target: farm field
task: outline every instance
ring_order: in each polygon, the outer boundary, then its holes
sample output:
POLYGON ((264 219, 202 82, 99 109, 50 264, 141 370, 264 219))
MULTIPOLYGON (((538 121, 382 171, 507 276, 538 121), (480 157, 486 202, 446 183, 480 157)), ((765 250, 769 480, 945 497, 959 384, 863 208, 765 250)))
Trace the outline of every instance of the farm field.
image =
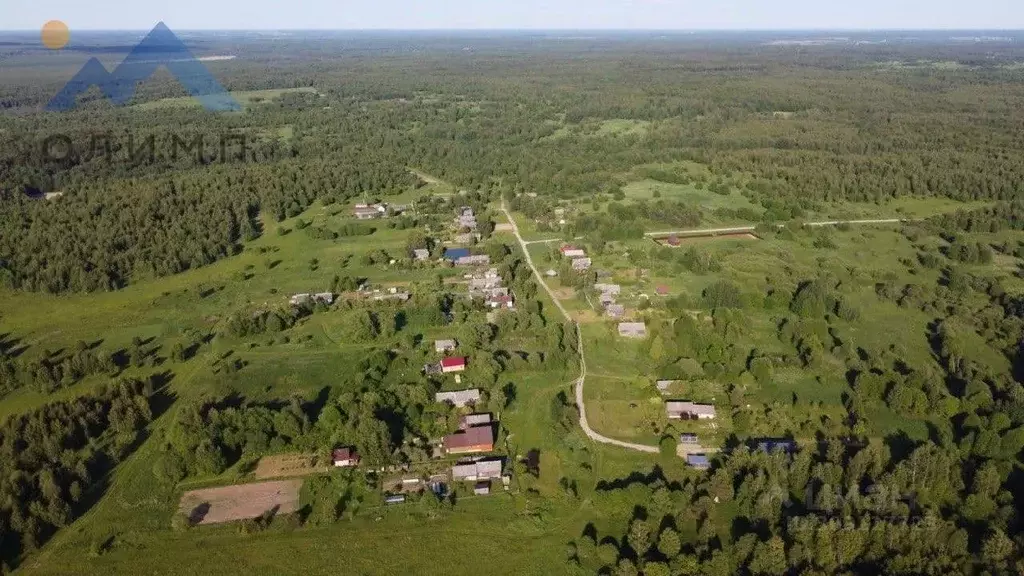
MULTIPOLYGON (((312 87, 303 87, 299 88, 277 89, 243 91, 231 91, 231 96, 245 109, 273 101, 285 94, 305 93, 316 94, 317 90, 312 87)), ((192 97, 178 97, 174 98, 168 98, 137 104, 132 107, 142 111, 149 111, 170 108, 200 108, 199 102, 192 97)))
POLYGON ((284 515, 294 513, 298 508, 301 482, 293 480, 219 487, 189 491, 182 495, 179 511, 188 516, 194 525, 215 524, 259 517, 267 513, 284 515))

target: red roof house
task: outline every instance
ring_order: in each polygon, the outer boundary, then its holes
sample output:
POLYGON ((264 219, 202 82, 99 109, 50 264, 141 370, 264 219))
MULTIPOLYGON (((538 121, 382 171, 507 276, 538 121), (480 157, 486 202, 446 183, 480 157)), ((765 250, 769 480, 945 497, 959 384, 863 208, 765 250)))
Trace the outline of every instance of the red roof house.
POLYGON ((493 426, 489 425, 474 426, 462 431, 444 437, 443 446, 449 454, 457 454, 487 452, 493 451, 494 447, 494 431, 493 426))
POLYGON ((354 449, 346 447, 334 449, 332 453, 333 464, 337 467, 352 467, 357 466, 359 462, 359 458, 354 449))
POLYGON ((656 287, 656 291, 658 295, 662 295, 663 296, 669 294, 669 290, 668 286, 660 285, 656 287))
POLYGON ((445 373, 461 372, 465 370, 467 362, 465 357, 448 357, 441 360, 441 364, 442 372, 445 373))

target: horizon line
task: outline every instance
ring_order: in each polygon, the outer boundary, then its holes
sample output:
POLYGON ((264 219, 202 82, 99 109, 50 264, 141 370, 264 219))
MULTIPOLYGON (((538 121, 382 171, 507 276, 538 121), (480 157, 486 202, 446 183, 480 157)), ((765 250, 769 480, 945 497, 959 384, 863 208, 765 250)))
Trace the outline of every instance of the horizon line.
MULTIPOLYGON (((508 27, 473 27, 439 28, 435 27, 411 28, 366 27, 360 28, 207 28, 175 27, 171 30, 183 32, 655 32, 666 33, 747 32, 903 32, 1024 32, 1024 27, 937 27, 925 28, 903 27, 856 27, 852 28, 832 27, 772 28, 624 28, 602 27, 580 28, 508 27)), ((73 28, 71 32, 147 32, 160 23, 146 28, 73 28)), ((39 29, 10 29, 0 28, 0 32, 38 34, 39 29)))

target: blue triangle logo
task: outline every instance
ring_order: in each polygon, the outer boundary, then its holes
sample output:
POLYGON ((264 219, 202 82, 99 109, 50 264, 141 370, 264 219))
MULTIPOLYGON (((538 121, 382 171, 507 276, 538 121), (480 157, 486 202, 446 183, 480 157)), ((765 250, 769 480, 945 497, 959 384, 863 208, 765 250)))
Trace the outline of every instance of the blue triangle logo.
POLYGON ((161 66, 165 66, 191 96, 197 99, 205 109, 216 112, 241 110, 241 106, 219 83, 185 45, 164 23, 160 22, 135 46, 124 60, 112 72, 108 72, 98 59, 92 57, 47 105, 46 109, 52 111, 68 110, 74 107, 79 96, 93 86, 98 86, 104 96, 117 105, 124 105, 133 98, 138 84, 147 79, 161 66))

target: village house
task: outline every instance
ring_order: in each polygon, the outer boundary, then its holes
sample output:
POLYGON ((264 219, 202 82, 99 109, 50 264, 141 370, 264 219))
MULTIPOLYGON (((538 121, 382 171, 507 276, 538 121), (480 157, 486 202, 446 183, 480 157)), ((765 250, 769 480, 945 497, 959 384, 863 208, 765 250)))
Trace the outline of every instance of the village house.
POLYGON ((461 372, 466 369, 467 362, 465 357, 450 357, 442 359, 440 363, 442 372, 445 373, 452 373, 461 372))
POLYGON ((476 461, 456 464, 452 469, 452 481, 472 481, 496 479, 501 477, 502 473, 503 463, 501 459, 482 459, 476 461))
POLYGON ((307 303, 311 300, 311 295, 308 293, 302 293, 291 296, 290 301, 290 305, 296 306, 307 303))
POLYGON ((620 336, 631 338, 645 338, 647 334, 645 322, 623 322, 618 325, 618 332, 620 336))
POLYGON ((710 462, 707 456, 702 454, 689 454, 686 458, 687 464, 692 467, 699 470, 705 470, 710 468, 710 462))
POLYGON ((480 389, 468 389, 459 391, 439 392, 435 394, 435 401, 439 403, 449 402, 455 407, 460 408, 475 404, 480 400, 480 389))
POLYGON ((625 306, 618 304, 610 304, 606 306, 606 313, 608 317, 615 318, 622 318, 625 314, 625 306))
POLYGON ((435 340, 435 351, 439 353, 443 353, 453 351, 457 348, 457 344, 456 340, 452 339, 447 339, 443 340, 435 340))
POLYGON ((475 234, 471 233, 463 233, 461 234, 457 234, 454 238, 454 242, 458 244, 471 244, 476 238, 475 234))
POLYGON ((559 248, 564 258, 585 258, 587 253, 583 250, 570 245, 559 248))
POLYGON ((448 454, 460 454, 490 452, 494 450, 494 430, 492 425, 483 425, 469 428, 444 437, 443 441, 443 445, 448 454))
POLYGON ((399 494, 395 495, 389 495, 385 497, 385 503, 389 505, 404 503, 406 499, 405 495, 399 494))
POLYGON ((357 204, 353 210, 353 214, 357 219, 364 220, 380 218, 387 216, 387 209, 385 205, 379 204, 367 205, 369 204, 357 204))
POLYGON ((360 460, 354 449, 347 447, 333 449, 332 455, 333 465, 336 467, 353 467, 358 465, 360 460))
POLYGON ((670 401, 666 403, 666 411, 668 419, 684 419, 691 420, 695 419, 699 420, 712 419, 716 418, 716 410, 714 406, 709 404, 698 404, 688 401, 670 401))
POLYGON ((699 442, 697 434, 689 433, 684 433, 680 435, 680 444, 695 445, 699 444, 699 442))
POLYGON ((467 255, 458 258, 453 262, 458 266, 485 266, 490 264, 490 259, 489 255, 467 255))
MULTIPOLYGON (((469 276, 469 292, 471 297, 485 297, 494 294, 494 290, 501 289, 503 282, 496 269, 492 268, 482 274, 477 273, 469 276)), ((501 294, 508 294, 506 288, 501 294)))
POLYGON ((599 297, 599 303, 603 306, 607 306, 615 303, 616 297, 610 293, 601 293, 599 297))
POLYGON ((773 453, 777 451, 781 451, 787 453, 791 453, 796 451, 797 445, 795 441, 783 439, 765 439, 759 441, 757 444, 757 449, 767 453, 773 453))
POLYGON ((424 365, 423 371, 425 375, 434 375, 442 373, 440 363, 430 363, 424 365))
POLYGON ((589 270, 592 265, 592 259, 588 258, 576 258, 572 260, 572 266, 573 270, 580 271, 589 270))
POLYGON ((467 229, 475 231, 477 229, 478 225, 474 212, 470 207, 461 207, 459 215, 456 219, 456 226, 461 229, 467 229))
POLYGON ((483 425, 487 425, 492 423, 492 418, 490 413, 478 413, 474 414, 463 415, 460 420, 459 429, 464 430, 474 426, 483 425))
POLYGON ((476 483, 474 487, 474 495, 486 495, 490 494, 490 490, 491 484, 489 481, 482 481, 476 483))
POLYGON ((492 294, 487 300, 487 305, 492 309, 497 309, 501 308, 512 309, 514 308, 514 298, 510 295, 492 294))
POLYGON ((603 294, 608 294, 614 296, 620 295, 622 290, 621 285, 616 284, 602 283, 595 283, 594 286, 594 290, 603 294))
POLYGON ((426 249, 414 249, 413 254, 414 258, 419 261, 425 261, 429 259, 430 255, 429 251, 426 249))

